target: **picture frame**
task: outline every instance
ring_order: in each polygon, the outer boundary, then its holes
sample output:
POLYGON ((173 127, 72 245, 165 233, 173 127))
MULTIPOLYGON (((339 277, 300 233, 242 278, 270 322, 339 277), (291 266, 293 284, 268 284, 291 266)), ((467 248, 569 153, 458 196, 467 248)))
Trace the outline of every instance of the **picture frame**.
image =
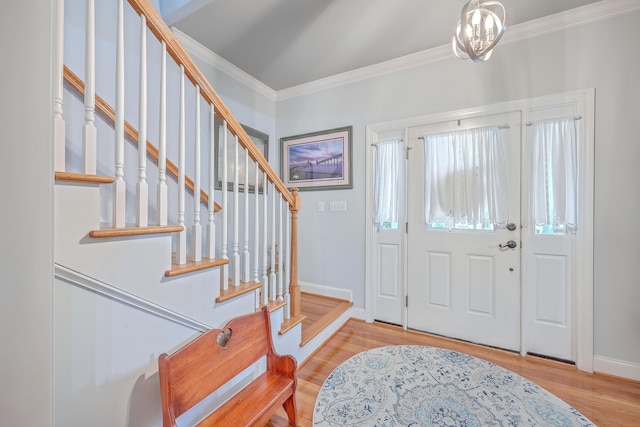
MULTIPOLYGON (((215 145, 216 171, 216 189, 220 191, 222 187, 223 151, 221 148, 224 140, 222 123, 216 116, 215 130, 216 128, 218 133, 217 144, 215 145)), ((233 191, 234 179, 234 152, 235 136, 227 129, 227 187, 228 191, 233 191)), ((269 136, 265 133, 245 125, 240 124, 265 158, 268 159, 269 136)), ((238 185, 240 193, 245 191, 244 173, 246 152, 242 147, 238 157, 238 185)), ((249 163, 248 190, 255 193, 255 173, 256 163, 250 159, 249 163)), ((258 179, 258 191, 264 194, 264 175, 259 172, 258 179)))
POLYGON ((280 138, 281 152, 281 177, 287 188, 297 188, 301 190, 328 190, 349 189, 353 188, 352 177, 352 126, 338 128, 298 135, 280 138))

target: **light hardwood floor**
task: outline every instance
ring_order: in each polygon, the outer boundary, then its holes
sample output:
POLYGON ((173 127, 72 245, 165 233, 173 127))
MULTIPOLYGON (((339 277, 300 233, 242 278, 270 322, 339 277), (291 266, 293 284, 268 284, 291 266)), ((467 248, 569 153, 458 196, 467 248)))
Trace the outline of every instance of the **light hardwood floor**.
MULTIPOLYGON (((530 356, 523 358, 514 353, 456 341, 417 332, 405 331, 398 327, 377 323, 369 324, 352 319, 303 364, 299 366, 298 377, 297 402, 300 427, 312 426, 313 409, 316 397, 322 384, 329 374, 341 363, 359 352, 381 346, 406 344, 423 345, 447 348, 487 360, 512 371, 536 383, 574 407, 600 427, 628 426, 640 426, 640 383, 600 374, 591 374, 580 371, 571 365, 530 356)), ((288 425, 284 411, 280 410, 266 426, 277 427, 288 425)))

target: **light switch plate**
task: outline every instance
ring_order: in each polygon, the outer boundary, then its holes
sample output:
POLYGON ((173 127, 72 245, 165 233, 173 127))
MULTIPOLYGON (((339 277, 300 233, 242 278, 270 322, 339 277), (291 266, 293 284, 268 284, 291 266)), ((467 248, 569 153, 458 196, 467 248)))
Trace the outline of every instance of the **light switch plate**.
POLYGON ((346 212, 347 210, 347 202, 345 201, 331 201, 330 203, 329 210, 332 212, 346 212))

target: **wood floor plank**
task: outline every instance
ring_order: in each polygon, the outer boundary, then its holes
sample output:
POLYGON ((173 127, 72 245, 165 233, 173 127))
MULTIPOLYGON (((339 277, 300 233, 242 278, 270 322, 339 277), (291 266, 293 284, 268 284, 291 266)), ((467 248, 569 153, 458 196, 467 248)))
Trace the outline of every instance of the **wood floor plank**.
MULTIPOLYGON (((300 427, 312 427, 313 409, 316 397, 323 382, 338 365, 352 356, 368 349, 382 346, 406 344, 423 345, 446 348, 484 359, 510 370, 545 388, 575 408, 600 427, 616 427, 640 425, 640 382, 633 381, 601 374, 592 374, 580 371, 572 365, 532 356, 524 358, 513 352, 490 348, 411 331, 405 331, 401 328, 377 323, 369 324, 352 319, 304 363, 298 369, 298 388, 296 394, 300 427)), ((268 423, 267 427, 279 427, 288 425, 284 411, 280 410, 268 423)))

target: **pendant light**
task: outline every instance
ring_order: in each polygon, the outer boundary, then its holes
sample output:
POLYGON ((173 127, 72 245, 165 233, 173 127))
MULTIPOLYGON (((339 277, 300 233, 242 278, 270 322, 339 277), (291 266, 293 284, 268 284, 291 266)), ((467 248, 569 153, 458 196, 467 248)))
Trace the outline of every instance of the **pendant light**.
POLYGON ((506 28, 506 11, 503 5, 497 1, 490 1, 470 0, 464 6, 461 13, 461 18, 457 25, 456 31, 453 37, 452 46, 454 54, 459 58, 464 59, 470 59, 476 62, 487 61, 491 56, 493 49, 503 35, 506 28))

